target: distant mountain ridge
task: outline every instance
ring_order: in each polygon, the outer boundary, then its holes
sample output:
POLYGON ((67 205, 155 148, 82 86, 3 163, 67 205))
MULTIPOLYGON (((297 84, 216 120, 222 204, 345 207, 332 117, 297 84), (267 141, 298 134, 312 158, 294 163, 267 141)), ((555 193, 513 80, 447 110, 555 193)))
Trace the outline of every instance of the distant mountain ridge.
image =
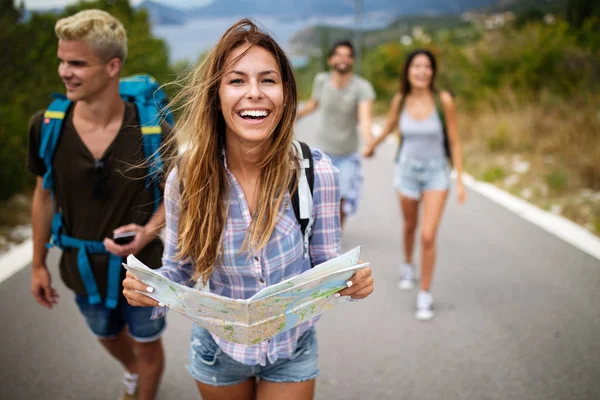
MULTIPOLYGON (((244 16, 263 16, 287 18, 297 18, 324 17, 350 15, 354 13, 353 1, 347 0, 275 0, 216 0, 202 7, 188 8, 177 8, 163 5, 151 0, 143 1, 139 6, 147 9, 153 22, 157 24, 177 24, 184 23, 188 18, 199 17, 215 18, 219 17, 244 16)), ((363 12, 385 12, 391 16, 416 15, 441 15, 458 14, 470 9, 486 7, 498 4, 500 0, 421 0, 416 2, 396 0, 371 0, 363 2, 363 12)))
POLYGON ((167 25, 172 24, 176 25, 184 23, 188 16, 184 11, 155 2, 157 1, 146 0, 139 5, 140 8, 146 9, 149 15, 151 24, 154 25, 167 25))

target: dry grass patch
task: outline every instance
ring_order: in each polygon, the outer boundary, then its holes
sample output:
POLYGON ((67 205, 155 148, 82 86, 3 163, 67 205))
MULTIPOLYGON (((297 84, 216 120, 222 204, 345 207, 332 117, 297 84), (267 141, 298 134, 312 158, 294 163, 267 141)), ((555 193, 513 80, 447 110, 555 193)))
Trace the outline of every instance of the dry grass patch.
POLYGON ((600 97, 574 100, 570 103, 561 102, 554 105, 552 97, 543 98, 539 104, 517 105, 521 102, 509 93, 503 93, 504 102, 496 101, 460 116, 461 136, 464 142, 465 168, 478 179, 493 183, 547 210, 561 214, 584 226, 596 234, 600 234, 600 111, 597 107, 600 102, 600 97))

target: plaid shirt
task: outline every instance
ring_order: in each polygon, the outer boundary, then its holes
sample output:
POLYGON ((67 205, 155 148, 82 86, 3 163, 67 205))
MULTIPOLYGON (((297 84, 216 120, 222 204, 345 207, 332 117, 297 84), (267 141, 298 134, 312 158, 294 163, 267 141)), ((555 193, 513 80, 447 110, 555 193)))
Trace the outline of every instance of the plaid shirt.
MULTIPOLYGON (((258 252, 238 253, 252 218, 240 185, 224 163, 227 176, 230 185, 226 226, 223 241, 223 255, 215 266, 209 280, 210 292, 235 299, 247 299, 262 289, 299 274, 318 264, 337 256, 340 236, 339 206, 340 196, 336 170, 329 159, 318 150, 313 149, 314 171, 313 213, 314 217, 309 253, 311 258, 304 258, 302 234, 291 204, 289 192, 285 196, 274 232, 266 246, 258 252)), ((273 363, 280 358, 290 358, 296 349, 298 338, 318 321, 318 316, 259 344, 248 346, 232 343, 212 335, 216 342, 224 352, 236 360, 247 365, 266 365, 266 359, 273 363)), ((166 227, 166 238, 163 265, 158 271, 172 281, 191 286, 196 283, 191 279, 195 268, 189 258, 180 260, 175 257, 178 252, 177 241, 179 209, 179 186, 176 175, 176 171, 172 171, 167 180, 165 189, 166 227)), ((154 318, 165 313, 163 307, 154 309, 154 318)))

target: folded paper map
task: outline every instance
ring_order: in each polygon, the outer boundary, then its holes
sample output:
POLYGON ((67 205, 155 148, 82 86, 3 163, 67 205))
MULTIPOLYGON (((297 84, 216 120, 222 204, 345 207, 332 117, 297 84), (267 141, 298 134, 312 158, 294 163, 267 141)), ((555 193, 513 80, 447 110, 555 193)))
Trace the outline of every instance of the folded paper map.
POLYGON ((181 285, 169 280, 158 272, 150 269, 132 255, 127 258, 127 264, 122 264, 142 282, 154 288, 154 293, 143 293, 185 316, 214 334, 228 341, 248 345, 257 344, 294 327, 336 306, 341 300, 333 295, 346 287, 346 282, 358 269, 368 266, 368 263, 358 264, 360 246, 352 250, 289 279, 263 289, 248 299, 233 299, 181 285))

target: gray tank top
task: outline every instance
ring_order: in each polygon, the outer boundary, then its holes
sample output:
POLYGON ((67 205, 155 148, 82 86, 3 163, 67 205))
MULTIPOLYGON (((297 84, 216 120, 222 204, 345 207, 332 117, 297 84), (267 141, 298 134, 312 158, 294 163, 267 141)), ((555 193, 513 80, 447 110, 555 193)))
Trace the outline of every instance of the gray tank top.
POLYGON ((444 141, 443 126, 436 108, 425 120, 416 120, 411 117, 405 108, 401 114, 399 127, 402 137, 402 145, 399 160, 416 159, 428 159, 445 158, 444 141))

